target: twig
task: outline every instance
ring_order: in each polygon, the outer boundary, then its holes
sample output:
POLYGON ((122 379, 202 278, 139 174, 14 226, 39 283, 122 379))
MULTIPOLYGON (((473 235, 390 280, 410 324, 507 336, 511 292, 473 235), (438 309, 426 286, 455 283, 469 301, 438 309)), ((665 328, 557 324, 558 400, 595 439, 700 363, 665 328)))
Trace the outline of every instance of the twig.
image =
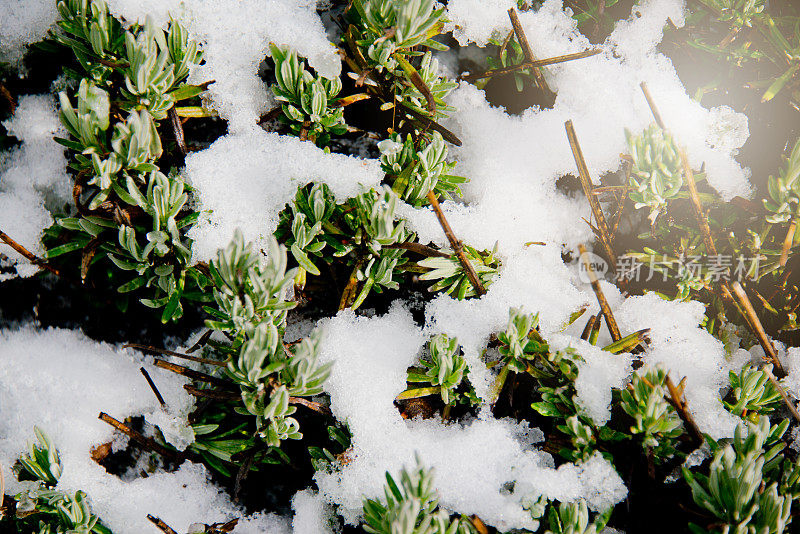
POLYGON ((741 284, 737 281, 732 281, 730 286, 737 298, 749 323, 766 355, 770 360, 776 370, 782 376, 786 375, 785 371, 779 359, 774 347, 770 341, 754 309, 741 284))
POLYGON ((589 202, 599 232, 599 236, 608 258, 612 265, 616 265, 616 256, 613 249, 612 242, 612 236, 601 206, 599 201, 593 193, 592 195, 593 188, 586 163, 576 135, 572 121, 570 120, 565 123, 566 131, 576 164, 578 168, 580 180, 586 197, 589 202))
POLYGON ((490 77, 510 74, 522 69, 530 67, 535 68, 581 59, 593 56, 602 52, 602 49, 596 48, 579 52, 533 61, 524 61, 518 65, 489 70, 481 74, 472 74, 460 77, 460 79, 466 81, 471 82, 490 77))
POLYGON ((240 394, 228 391, 223 391, 215 389, 200 389, 188 384, 182 386, 188 393, 197 398, 206 398, 216 400, 227 401, 240 400, 241 396, 240 394))
POLYGON ((654 117, 656 123, 662 130, 666 130, 666 127, 661 115, 649 90, 647 83, 643 81, 640 85, 646 100, 654 117))
POLYGON ((384 245, 384 248, 397 249, 401 249, 416 253, 426 257, 435 257, 450 258, 451 255, 431 247, 419 243, 407 242, 402 243, 397 243, 386 245, 384 245))
POLYGON ((322 414, 328 416, 332 417, 332 412, 328 407, 317 402, 308 400, 300 397, 296 397, 290 396, 288 400, 289 404, 295 404, 305 406, 305 407, 322 414))
POLYGON ((456 237, 445 216, 433 191, 428 191, 427 198, 452 248, 454 252, 465 271, 469 280, 478 296, 486 295, 486 291, 479 279, 472 265, 467 258, 463 250, 462 244, 456 237))
POLYGON ((695 446, 699 446, 704 440, 703 435, 688 410, 688 406, 682 394, 674 384, 669 375, 666 375, 665 380, 670 397, 665 397, 668 402, 673 406, 695 442, 695 446))
POLYGON ((423 129, 427 129, 429 128, 439 132, 445 140, 457 146, 462 146, 461 140, 452 132, 429 117, 422 114, 400 102, 404 112, 408 113, 422 125, 423 129))
POLYGON ((797 224, 795 219, 792 219, 786 234, 784 241, 780 258, 780 266, 784 268, 788 260, 790 250, 792 246, 794 239, 797 224))
POLYGON ((152 346, 134 343, 129 343, 122 346, 122 348, 133 348, 142 351, 166 355, 188 360, 220 367, 226 366, 225 363, 217 360, 202 358, 176 352, 152 346))
POLYGON ((125 434, 131 439, 144 447, 157 453, 166 458, 178 461, 183 460, 182 455, 161 445, 153 439, 147 437, 132 429, 128 426, 103 412, 100 412, 98 418, 125 434))
POLYGON ((189 355, 190 354, 198 350, 207 343, 213 333, 213 329, 208 329, 198 340, 195 344, 186 351, 189 355))
POLYGON ((170 527, 159 518, 155 517, 152 515, 148 514, 147 519, 153 523, 158 529, 162 531, 163 534, 179 534, 175 530, 170 527))
POLYGON ((348 308, 354 303, 357 296, 358 274, 359 270, 363 267, 366 262, 366 257, 362 256, 358 260, 353 269, 346 285, 342 293, 338 309, 341 310, 348 308))
POLYGON ((794 405, 788 397, 782 385, 778 381, 770 369, 766 367, 762 367, 762 371, 767 374, 768 378, 773 385, 779 393, 783 401, 796 421, 800 421, 800 415, 794 405))
POLYGON ((613 341, 618 341, 622 338, 621 333, 612 312, 607 300, 601 288, 598 280, 586 255, 586 247, 581 243, 578 247, 581 257, 585 264, 592 288, 594 291, 602 312, 605 317, 607 325, 613 341))
POLYGON ((588 340, 591 333, 594 327, 595 321, 598 315, 592 314, 587 321, 583 330, 581 334, 580 339, 584 340, 588 340))
POLYGON ((47 270, 56 276, 63 277, 65 276, 60 270, 48 264, 44 259, 40 258, 18 243, 2 231, 0 231, 0 239, 32 263, 47 270))
POLYGON ((9 106, 9 110, 11 114, 14 114, 17 105, 13 97, 6 87, 0 82, 0 96, 4 98, 8 102, 9 106))
POLYGON ((162 396, 159 391, 154 382, 147 371, 144 367, 140 367, 140 371, 146 380, 156 397, 162 407, 162 408, 166 408, 166 404, 162 396))
MULTIPOLYGON (((536 58, 533 53, 516 11, 513 7, 508 10, 508 14, 510 18, 514 33, 523 51, 526 61, 531 62, 535 62, 536 58)), ((552 92, 547 84, 543 74, 539 67, 533 67, 532 70, 537 84, 542 91, 552 92)))
POLYGON ((185 367, 168 362, 164 360, 155 359, 155 365, 160 368, 200 381, 209 383, 224 388, 236 389, 236 385, 232 382, 210 375, 185 367))
POLYGON ((180 151, 184 157, 189 153, 186 145, 183 127, 180 118, 177 113, 174 106, 169 109, 168 113, 173 130, 175 139, 180 151))

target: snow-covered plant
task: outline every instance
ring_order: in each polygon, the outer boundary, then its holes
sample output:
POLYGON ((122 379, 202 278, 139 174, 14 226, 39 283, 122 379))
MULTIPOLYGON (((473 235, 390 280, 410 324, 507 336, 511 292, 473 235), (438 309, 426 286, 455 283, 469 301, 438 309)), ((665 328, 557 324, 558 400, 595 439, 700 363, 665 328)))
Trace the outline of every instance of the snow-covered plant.
POLYGON ((409 133, 404 140, 400 134, 394 133, 390 138, 377 143, 381 153, 380 161, 383 170, 393 181, 392 188, 403 200, 415 206, 427 204, 426 195, 431 191, 450 199, 450 192, 461 196, 459 185, 465 182, 466 178, 450 175, 456 163, 447 163, 447 147, 441 135, 434 131, 430 140, 422 150, 417 150, 413 138, 409 133))
POLYGON ((127 280, 116 274, 110 277, 124 279, 118 290, 124 293, 149 288, 150 294, 139 300, 150 307, 163 308, 162 321, 176 320, 183 315, 182 299, 204 300, 197 290, 205 287, 207 280, 197 269, 189 265, 191 244, 184 234, 197 218, 186 207, 188 196, 183 180, 157 165, 164 152, 156 121, 164 119, 177 101, 198 95, 202 88, 183 84, 191 67, 201 61, 202 53, 178 22, 171 21, 167 30, 161 29, 149 18, 144 25, 134 24, 127 28, 109 15, 106 3, 100 0, 70 0, 59 2, 59 31, 52 35, 55 41, 70 48, 85 72, 73 97, 66 91, 60 93, 60 118, 71 138, 57 140, 70 149, 73 160, 70 166, 76 173, 73 197, 77 204, 78 216, 59 219, 60 231, 53 230, 54 242, 48 253, 48 259, 81 249, 83 253, 80 264, 81 278, 85 278, 91 265, 107 257, 122 271, 136 271, 136 278, 127 280))
POLYGON ((683 184, 683 174, 679 150, 670 134, 656 125, 651 125, 641 135, 636 136, 626 129, 626 135, 632 160, 632 167, 629 182, 630 189, 629 196, 637 208, 649 207, 651 211, 649 217, 652 222, 666 207, 667 201, 676 197, 683 184))
MULTIPOLYGON (((781 396, 769 379, 767 372, 752 365, 746 365, 737 373, 733 371, 729 371, 729 380, 731 388, 732 402, 723 400, 723 404, 731 413, 748 418, 754 423, 758 421, 759 416, 771 413, 781 404, 781 396)), ((767 365, 766 369, 771 373, 772 365, 767 365)))
MULTIPOLYGON (((693 472, 686 468, 682 469, 684 478, 692 490, 693 499, 699 507, 713 515, 714 530, 726 532, 758 532, 781 533, 791 520, 791 508, 795 495, 781 493, 781 482, 784 460, 782 451, 785 446, 780 440, 788 426, 788 420, 772 427, 767 417, 762 417, 757 424, 743 423, 737 426, 732 444, 722 444, 711 441, 713 459, 708 468, 708 475, 693 472)), ((712 530, 690 523, 691 530, 698 533, 712 530)))
POLYGON ((440 333, 429 342, 430 361, 422 360, 421 364, 427 368, 426 374, 431 384, 440 388, 440 394, 444 403, 449 404, 453 398, 454 394, 453 390, 460 384, 467 370, 466 360, 461 355, 457 339, 451 339, 440 333))
POLYGON ((712 9, 717 15, 719 20, 728 23, 734 28, 752 27, 753 18, 762 12, 765 8, 766 0, 699 0, 699 2, 708 8, 712 9))
POLYGON ((363 509, 365 523, 363 527, 365 531, 374 534, 471 534, 476 531, 469 520, 461 518, 451 519, 443 510, 439 510, 435 491, 433 470, 425 468, 417 457, 417 467, 412 470, 402 468, 398 484, 388 472, 386 474, 385 501, 364 498, 363 509))
POLYGON ((471 402, 469 393, 462 395, 456 391, 468 374, 468 367, 465 359, 461 354, 461 350, 457 340, 442 334, 438 334, 431 339, 428 344, 429 358, 420 358, 421 368, 413 368, 409 370, 407 378, 408 383, 414 384, 414 388, 406 391, 399 397, 404 399, 431 394, 439 394, 446 407, 460 401, 463 396, 467 402, 471 402), (429 386, 419 386, 419 384, 429 384, 429 386))
POLYGON ((281 328, 285 323, 287 311, 296 305, 286 299, 287 292, 296 273, 294 269, 287 271, 286 249, 273 238, 268 239, 266 259, 254 250, 252 243, 245 243, 241 232, 237 229, 232 240, 227 247, 218 251, 217 258, 209 263, 209 269, 214 285, 214 300, 217 305, 216 309, 209 307, 205 308, 215 319, 206 322, 209 328, 227 333, 233 338, 233 345, 236 349, 248 338, 253 336, 260 324, 265 323, 281 328))
POLYGON ((662 459, 674 453, 678 438, 683 434, 682 424, 680 418, 673 407, 665 400, 666 388, 665 384, 666 374, 664 370, 658 367, 638 370, 633 376, 628 388, 621 390, 621 407, 635 422, 630 428, 631 434, 641 441, 642 447, 648 451, 652 451, 656 459, 662 459))
POLYGON ((506 331, 498 333, 498 339, 501 345, 498 350, 503 358, 503 363, 515 372, 526 372, 536 357, 549 353, 549 345, 538 333, 538 314, 529 314, 518 308, 510 308, 509 313, 509 319, 506 331))
POLYGON ((785 160, 785 166, 777 176, 771 175, 768 181, 768 190, 770 198, 764 200, 764 207, 771 213, 765 218, 771 223, 782 223, 797 219, 800 215, 800 139, 798 139, 791 153, 785 160))
POLYGON ((292 132, 302 138, 307 138, 321 146, 327 145, 331 134, 340 135, 346 131, 342 107, 337 104, 337 96, 343 86, 338 78, 327 78, 313 74, 305 69, 305 63, 299 60, 297 54, 292 50, 271 44, 270 48, 275 67, 276 84, 271 88, 277 101, 281 103, 282 113, 281 118, 288 123, 292 132))
POLYGON ((559 425, 556 427, 569 438, 572 446, 571 450, 566 448, 562 449, 559 453, 573 461, 587 461, 594 454, 597 449, 597 438, 595 434, 595 430, 592 425, 587 424, 578 414, 567 417, 564 425, 559 425))
POLYGON ((62 471, 62 467, 58 451, 48 436, 35 426, 34 430, 38 443, 30 444, 28 452, 19 457, 16 468, 17 476, 25 488, 14 496, 16 517, 4 519, 0 516, 0 529, 4 530, 4 523, 10 522, 14 525, 5 525, 15 532, 61 533, 80 534, 111 534, 111 531, 100 522, 99 517, 93 514, 89 500, 85 492, 80 490, 70 493, 55 489, 62 471))
POLYGON ((435 0, 355 0, 346 13, 350 24, 344 38, 357 58, 356 67, 362 80, 369 75, 368 90, 383 101, 382 109, 390 109, 396 106, 402 112, 400 124, 404 121, 403 117, 407 111, 414 115, 438 119, 451 109, 443 99, 457 85, 439 75, 438 61, 429 53, 424 53, 418 49, 422 47, 434 50, 444 50, 448 48, 432 38, 439 34, 443 25, 444 8, 439 6, 435 0))
POLYGON ((444 8, 438 6, 436 0, 354 0, 350 12, 362 33, 361 38, 357 42, 366 52, 365 56, 378 68, 385 68, 393 72, 398 66, 396 52, 405 53, 420 45, 439 50, 443 46, 430 38, 439 33, 443 22, 444 8), (388 28, 394 30, 387 33, 388 28))
MULTIPOLYGON (((463 266, 453 253, 450 257, 429 257, 416 263, 426 271, 420 276, 420 280, 435 281, 429 291, 442 291, 460 300, 471 297, 476 296, 475 288, 471 283, 463 266)), ((499 259, 495 255, 496 249, 480 251, 468 245, 463 245, 462 248, 467 259, 472 266, 484 287, 490 286, 496 278, 500 265, 499 259)))
POLYGON ((610 514, 600 514, 591 522, 587 503, 583 498, 576 501, 559 503, 557 507, 554 505, 550 505, 548 514, 549 528, 545 534, 595 534, 603 530, 610 514))
POLYGON ((395 213, 398 197, 386 185, 381 191, 371 190, 358 196, 351 200, 355 216, 349 220, 351 229, 355 231, 354 242, 361 247, 361 260, 356 265, 354 271, 355 279, 361 283, 361 288, 352 304, 353 309, 358 308, 372 289, 379 293, 385 288, 394 289, 400 287, 393 277, 396 267, 406 261, 402 250, 386 246, 404 242, 412 235, 405 228, 405 222, 396 220, 395 213))
MULTIPOLYGON (((216 318, 206 322, 209 327, 227 334, 231 344, 220 348, 222 355, 230 355, 225 368, 226 376, 239 387, 243 406, 235 407, 236 412, 255 416, 256 434, 271 447, 279 447, 282 440, 303 438, 298 421, 291 416, 297 409, 289 403, 295 397, 306 397, 321 394, 323 383, 329 375, 332 363, 322 364, 318 359, 318 334, 302 340, 289 349, 283 343, 287 310, 296 304, 286 300, 286 293, 296 273, 295 268, 286 272, 287 260, 286 250, 271 236, 268 241, 266 260, 254 248, 252 243, 245 243, 242 234, 237 230, 231 243, 224 249, 219 250, 216 259, 208 265, 215 285, 214 297, 218 309, 206 308, 216 318)), ((253 445, 246 439, 241 439, 237 448, 243 450, 253 445)), ((201 445, 205 451, 214 454, 213 446, 201 445)), ((230 461, 230 455, 216 454, 221 459, 230 461)))

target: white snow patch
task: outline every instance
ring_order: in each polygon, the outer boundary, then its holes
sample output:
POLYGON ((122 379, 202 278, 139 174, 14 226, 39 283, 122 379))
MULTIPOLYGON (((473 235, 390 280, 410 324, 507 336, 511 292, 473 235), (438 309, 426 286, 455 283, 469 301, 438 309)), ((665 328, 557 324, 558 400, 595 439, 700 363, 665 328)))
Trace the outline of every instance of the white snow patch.
POLYGON ((0 51, 0 59, 13 63, 19 62, 24 54, 27 45, 39 41, 45 37, 48 30, 55 21, 57 15, 56 2, 49 0, 0 0, 0 51))
POLYGON ((298 187, 312 181, 327 183, 340 202, 378 184, 383 176, 378 161, 363 159, 337 154, 327 154, 312 143, 301 141, 297 138, 266 132, 254 126, 245 132, 224 136, 207 149, 190 155, 186 160, 185 174, 192 185, 197 189, 200 202, 198 208, 206 213, 188 235, 195 240, 193 248, 194 261, 206 260, 215 256, 217 249, 226 247, 237 227, 241 229, 245 240, 254 240, 258 245, 277 228, 279 213, 294 196, 298 187))
POLYGON ((214 108, 229 122, 229 132, 239 132, 256 124, 258 117, 273 106, 274 102, 267 86, 258 76, 259 65, 269 53, 269 43, 291 47, 322 75, 331 77, 340 75, 341 63, 335 47, 327 38, 324 26, 316 12, 316 2, 312 0, 185 0, 110 0, 111 9, 131 20, 141 20, 148 15, 165 25, 170 15, 185 24, 194 38, 203 44, 205 64, 195 67, 191 78, 196 82, 216 80, 209 88, 209 95, 214 108))
POLYGON ((407 311, 397 306, 385 316, 373 318, 358 317, 346 310, 323 324, 322 359, 336 362, 326 385, 334 415, 348 424, 354 438, 349 461, 333 474, 317 473, 315 480, 326 499, 340 506, 339 510, 349 523, 356 521, 361 511, 362 496, 381 497, 385 470, 396 476, 403 465, 413 466, 415 452, 419 454, 424 464, 435 469, 435 482, 441 506, 454 512, 479 515, 486 523, 504 530, 515 528, 536 528, 523 503, 542 494, 564 501, 585 497, 592 509, 602 509, 623 499, 627 491, 622 481, 608 462, 598 455, 582 465, 566 464, 554 470, 550 455, 529 449, 531 439, 522 437, 531 431, 513 422, 489 417, 476 419, 466 424, 444 424, 439 419, 404 421, 393 403, 394 397, 405 389, 406 368, 412 364, 425 339, 407 311))
MULTIPOLYGON (((22 141, 22 146, 0 155, 0 228, 20 244, 35 254, 41 255, 44 251, 41 241, 42 232, 54 222, 50 210, 58 209, 70 197, 71 181, 66 172, 67 161, 64 152, 64 148, 53 140, 53 135, 64 136, 65 132, 60 124, 52 95, 29 95, 21 97, 14 115, 3 124, 10 134, 22 141)), ((31 275, 39 270, 5 243, 0 243, 0 252, 16 262, 18 274, 31 275)))
MULTIPOLYGON (((29 442, 34 441, 33 426, 38 426, 50 436, 60 453, 64 470, 58 487, 69 492, 82 489, 92 498, 94 510, 116 534, 148 532, 152 526, 146 518, 147 512, 157 516, 179 531, 186 531, 190 523, 224 521, 243 514, 221 490, 209 482, 205 467, 187 462, 175 473, 158 472, 148 477, 127 482, 109 474, 89 457, 91 448, 112 441, 115 430, 97 417, 101 410, 120 420, 136 415, 150 416, 162 410, 139 371, 139 366, 144 366, 157 384, 168 405, 179 407, 191 404, 191 397, 183 390, 184 378, 155 367, 133 351, 116 349, 106 344, 93 342, 78 332, 56 329, 40 331, 32 327, 0 331, 0 404, 4 413, 0 424, 0 460, 8 492, 13 493, 19 488, 10 468, 29 442)), ((282 521, 270 514, 251 519, 247 532, 285 533, 288 529, 282 521)))

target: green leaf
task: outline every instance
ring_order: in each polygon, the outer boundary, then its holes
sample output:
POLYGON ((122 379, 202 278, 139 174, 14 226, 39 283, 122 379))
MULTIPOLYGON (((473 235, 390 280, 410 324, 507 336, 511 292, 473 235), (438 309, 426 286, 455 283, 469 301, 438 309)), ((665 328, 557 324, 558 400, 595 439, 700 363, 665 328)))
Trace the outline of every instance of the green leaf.
POLYGON ((536 402, 531 404, 531 407, 540 414, 546 417, 561 417, 562 415, 561 411, 557 409, 554 405, 546 402, 536 402))
POLYGON ((290 249, 292 254, 297 261, 300 266, 310 274, 316 276, 320 275, 320 271, 310 260, 303 250, 299 248, 296 244, 292 244, 290 249))
POLYGON ((48 250, 45 255, 45 259, 51 259, 56 257, 82 248, 86 244, 79 241, 73 241, 63 245, 57 246, 48 250))
POLYGON ((396 397, 396 400, 405 400, 439 394, 441 389, 440 386, 434 386, 432 387, 428 387, 412 389, 407 390, 403 392, 396 397))
POLYGON ((181 84, 178 88, 168 94, 171 99, 176 102, 197 96, 205 91, 202 87, 195 85, 181 84))
POLYGON ((120 293, 127 293, 135 290, 145 285, 147 280, 144 276, 140 276, 118 287, 117 290, 120 293))

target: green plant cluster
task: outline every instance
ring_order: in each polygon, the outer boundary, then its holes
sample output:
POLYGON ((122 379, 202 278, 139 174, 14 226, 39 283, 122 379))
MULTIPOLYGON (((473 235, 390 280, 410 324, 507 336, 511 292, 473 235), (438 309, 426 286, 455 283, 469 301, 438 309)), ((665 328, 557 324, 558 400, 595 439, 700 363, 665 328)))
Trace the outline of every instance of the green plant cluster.
POLYGON ((228 343, 215 343, 209 352, 219 358, 226 377, 239 391, 240 399, 216 402, 205 410, 201 419, 192 426, 198 439, 190 446, 222 473, 229 474, 229 464, 234 461, 234 455, 251 455, 260 461, 273 463, 282 457, 280 446, 283 440, 298 440, 303 437, 298 420, 294 416, 297 400, 322 394, 322 385, 329 374, 332 363, 320 363, 318 356, 319 335, 315 333, 289 347, 283 343, 287 313, 296 304, 285 299, 296 274, 296 269, 288 270, 286 249, 271 238, 265 258, 237 232, 227 248, 218 252, 216 260, 210 262, 209 269, 215 285, 214 298, 217 308, 206 308, 215 319, 207 321, 207 326, 227 337, 228 343), (231 412, 246 416, 242 418, 230 418, 231 412))
MULTIPOLYGON (((768 177, 768 198, 761 199, 762 209, 757 206, 745 211, 738 205, 723 201, 705 182, 702 173, 693 173, 711 235, 715 237, 716 251, 709 251, 703 233, 696 223, 691 192, 685 180, 679 149, 669 133, 653 125, 638 136, 628 134, 631 170, 627 193, 635 209, 649 208, 650 228, 639 236, 638 250, 634 248, 625 254, 626 260, 639 264, 640 272, 619 273, 621 277, 635 277, 645 282, 672 281, 676 291, 673 298, 699 300, 711 304, 710 316, 723 313, 723 302, 713 288, 720 283, 737 280, 746 285, 768 314, 780 323, 780 330, 795 328, 797 316, 792 304, 795 291, 783 281, 786 263, 793 257, 800 235, 796 230, 797 205, 800 200, 796 191, 800 152, 800 139, 796 142, 778 175, 768 177), (787 290, 764 295, 760 287, 776 283, 787 290)), ((721 325, 720 321, 711 321, 712 329, 721 325)))
POLYGON ((720 27, 726 35, 721 41, 715 42, 704 36, 687 39, 688 44, 714 55, 727 62, 735 69, 754 65, 756 77, 749 86, 763 91, 762 101, 770 101, 780 94, 787 95, 794 104, 798 103, 796 74, 800 68, 800 26, 796 25, 797 17, 788 15, 774 15, 766 8, 769 3, 764 0, 699 0, 690 20, 694 28, 702 22, 712 22, 711 27, 720 27))
POLYGON ((28 451, 19 458, 15 468, 19 481, 25 486, 24 490, 14 496, 16 502, 15 515, 6 519, 0 518, 0 527, 14 529, 18 532, 27 532, 41 534, 71 533, 78 534, 112 534, 92 510, 89 498, 81 489, 73 493, 55 489, 62 472, 62 465, 58 451, 50 438, 36 426, 34 430, 38 443, 30 443, 28 451))
POLYGON ((71 49, 83 72, 67 72, 79 82, 77 92, 63 91, 60 95, 60 119, 71 137, 57 140, 70 150, 70 168, 75 174, 74 197, 78 213, 73 217, 64 217, 48 232, 52 243, 46 257, 51 259, 67 253, 81 252, 81 278, 85 279, 92 265, 107 259, 119 270, 109 274, 121 293, 135 292, 144 305, 162 310, 162 322, 182 317, 184 300, 202 301, 208 279, 191 264, 191 243, 185 235, 198 216, 188 209, 189 189, 180 177, 158 165, 164 151, 159 126, 178 101, 197 96, 202 88, 185 83, 190 68, 202 61, 202 53, 183 28, 173 20, 165 31, 149 20, 144 25, 134 24, 127 28, 109 14, 106 3, 99 0, 70 0, 57 3, 61 19, 51 41, 71 49))
POLYGON ((328 144, 331 135, 342 135, 346 130, 342 108, 337 96, 343 87, 339 78, 327 78, 316 76, 307 70, 294 51, 278 47, 273 44, 270 48, 275 67, 276 84, 271 87, 275 97, 281 104, 282 113, 280 117, 288 124, 293 132, 302 138, 307 138, 323 146, 328 144))
POLYGON ((476 530, 468 518, 452 518, 439 508, 434 485, 433 469, 425 469, 418 457, 416 469, 410 470, 405 468, 400 471, 399 485, 390 474, 386 472, 385 501, 369 499, 364 499, 363 507, 366 532, 374 534, 474 534, 476 530))
POLYGON ((787 419, 777 425, 771 425, 767 417, 761 417, 757 423, 741 423, 737 428, 732 443, 721 443, 708 439, 714 457, 707 469, 707 474, 693 472, 684 467, 683 475, 690 487, 694 501, 705 513, 711 515, 713 528, 708 528, 692 523, 689 528, 695 533, 718 532, 784 532, 791 521, 792 503, 799 498, 798 485, 800 478, 800 467, 782 454, 786 446, 781 440, 788 427, 787 419))

